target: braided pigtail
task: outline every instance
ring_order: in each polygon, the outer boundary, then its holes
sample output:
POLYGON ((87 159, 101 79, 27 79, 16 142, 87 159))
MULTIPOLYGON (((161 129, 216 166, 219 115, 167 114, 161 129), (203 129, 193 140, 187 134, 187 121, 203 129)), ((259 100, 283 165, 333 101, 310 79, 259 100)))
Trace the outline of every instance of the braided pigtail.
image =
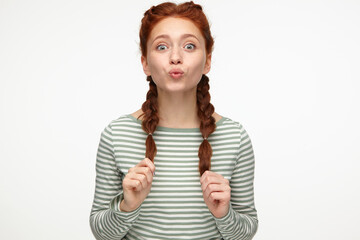
POLYGON ((152 135, 157 127, 159 121, 158 110, 158 105, 157 100, 158 94, 156 85, 152 80, 151 76, 147 76, 147 81, 149 81, 149 90, 146 96, 146 101, 143 103, 142 108, 143 113, 139 117, 143 116, 142 125, 142 129, 148 134, 145 145, 146 145, 146 150, 145 157, 149 158, 150 160, 154 162, 154 157, 156 156, 157 150, 155 142, 152 135))
POLYGON ((211 166, 212 148, 208 140, 209 135, 214 132, 216 128, 215 119, 212 115, 214 112, 214 106, 210 103, 209 84, 209 78, 205 75, 203 75, 197 87, 197 98, 198 116, 200 119, 200 130, 202 134, 203 139, 204 139, 199 148, 198 157, 199 155, 199 171, 201 176, 206 170, 210 170, 211 166))
MULTIPOLYGON (((201 5, 196 4, 192 1, 178 4, 167 2, 154 6, 145 12, 141 22, 141 27, 139 32, 141 55, 146 58, 148 50, 147 45, 151 32, 156 24, 168 17, 176 17, 191 20, 201 33, 205 40, 206 53, 210 54, 213 49, 214 41, 210 29, 209 23, 202 9, 201 5)), ((215 120, 212 116, 214 112, 214 106, 210 103, 209 84, 208 85, 209 80, 207 76, 203 75, 202 78, 197 87, 197 98, 198 116, 200 119, 200 130, 204 139, 199 148, 199 171, 201 175, 206 171, 210 169, 211 165, 212 149, 210 144, 207 139, 212 132, 214 132, 216 127, 215 120)), ((146 156, 153 161, 156 154, 156 146, 152 135, 154 132, 159 122, 156 85, 150 76, 146 78, 149 83, 150 89, 147 94, 146 101, 143 103, 142 108, 143 113, 139 117, 143 116, 142 126, 143 130, 149 134, 146 140, 146 156)))

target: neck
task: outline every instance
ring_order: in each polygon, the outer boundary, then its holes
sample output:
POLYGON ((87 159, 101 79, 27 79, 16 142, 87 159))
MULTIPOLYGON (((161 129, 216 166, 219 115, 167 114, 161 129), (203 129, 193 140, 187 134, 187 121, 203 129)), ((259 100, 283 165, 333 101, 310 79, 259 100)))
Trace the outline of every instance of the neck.
POLYGON ((196 99, 197 101, 196 92, 196 88, 188 92, 173 93, 169 93, 163 92, 158 90, 158 98, 159 116, 160 120, 158 125, 163 127, 186 128, 195 128, 200 126, 200 121, 197 115, 197 106, 196 99))

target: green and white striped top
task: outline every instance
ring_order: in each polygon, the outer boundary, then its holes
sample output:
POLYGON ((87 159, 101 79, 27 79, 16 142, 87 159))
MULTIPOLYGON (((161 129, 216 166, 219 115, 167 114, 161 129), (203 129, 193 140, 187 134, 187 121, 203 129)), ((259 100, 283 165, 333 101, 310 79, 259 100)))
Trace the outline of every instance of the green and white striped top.
POLYGON ((139 208, 131 212, 120 212, 119 204, 123 197, 122 188, 122 180, 129 169, 145 158, 145 142, 147 135, 142 129, 140 120, 129 114, 120 117, 109 124, 102 132, 97 154, 96 169, 96 183, 95 194, 90 217, 90 225, 93 233, 97 240, 122 239, 182 240, 187 239, 195 240, 224 239, 252 239, 256 232, 258 223, 256 210, 254 204, 253 182, 254 178, 254 155, 250 138, 242 125, 226 117, 222 117, 216 124, 216 130, 208 138, 213 150, 213 155, 211 161, 211 171, 221 174, 230 181, 231 193, 231 203, 229 213, 222 218, 215 218, 208 209, 203 199, 198 168, 198 152, 199 146, 203 140, 199 128, 170 128, 158 126, 153 135, 157 148, 157 154, 154 160, 156 169, 150 193, 139 208))

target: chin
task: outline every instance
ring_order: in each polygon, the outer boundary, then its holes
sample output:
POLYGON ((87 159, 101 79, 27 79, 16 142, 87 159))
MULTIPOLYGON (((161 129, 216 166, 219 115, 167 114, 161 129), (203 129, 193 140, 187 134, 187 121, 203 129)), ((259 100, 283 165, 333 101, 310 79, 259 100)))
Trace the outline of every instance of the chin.
POLYGON ((189 92, 196 91, 197 85, 198 84, 194 82, 190 82, 185 79, 180 79, 176 80, 170 79, 172 80, 167 80, 159 83, 157 86, 158 92, 160 91, 163 92, 174 93, 189 92))

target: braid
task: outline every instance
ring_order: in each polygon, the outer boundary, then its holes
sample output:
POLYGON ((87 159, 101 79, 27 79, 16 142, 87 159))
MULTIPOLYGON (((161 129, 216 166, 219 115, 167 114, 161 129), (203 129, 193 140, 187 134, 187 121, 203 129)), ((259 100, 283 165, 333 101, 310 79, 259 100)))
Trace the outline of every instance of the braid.
POLYGON ((158 105, 157 100, 158 94, 156 85, 153 81, 151 77, 152 76, 148 76, 146 81, 149 81, 149 90, 147 93, 146 97, 146 101, 143 103, 142 108, 143 113, 137 118, 139 118, 144 115, 142 122, 142 128, 145 132, 149 134, 147 137, 145 145, 146 145, 146 150, 145 157, 149 158, 150 160, 154 162, 154 158, 156 154, 157 150, 155 142, 152 135, 154 132, 159 121, 158 110, 158 105))
MULTIPOLYGON (((166 2, 152 7, 145 12, 141 21, 141 25, 139 33, 140 43, 140 49, 142 54, 146 59, 148 50, 147 45, 151 32, 156 24, 168 17, 178 17, 192 21, 199 30, 204 38, 206 53, 209 54, 213 51, 214 40, 211 34, 209 23, 202 9, 201 5, 195 4, 192 0, 178 5, 170 2, 166 2)), ((197 87, 197 100, 198 116, 200 120, 200 130, 204 139, 199 148, 198 157, 199 155, 199 171, 201 176, 207 170, 209 170, 211 166, 212 148, 207 139, 210 134, 214 132, 216 127, 215 120, 212 116, 214 112, 214 106, 210 103, 209 84, 209 80, 207 76, 203 75, 197 87)), ((146 140, 146 156, 153 161, 157 151, 155 142, 152 135, 156 129, 159 122, 158 104, 157 101, 158 94, 155 83, 152 80, 151 76, 146 77, 150 87, 145 100, 142 106, 143 113, 139 117, 143 116, 142 127, 145 132, 149 134, 146 140)))
POLYGON ((199 148, 198 157, 199 155, 199 171, 201 176, 206 170, 210 170, 212 153, 212 148, 210 144, 207 139, 211 133, 215 131, 216 127, 215 120, 212 116, 214 112, 214 106, 210 103, 209 84, 209 78, 205 75, 203 75, 197 87, 197 96, 198 116, 201 122, 200 125, 200 130, 204 139, 199 148))

